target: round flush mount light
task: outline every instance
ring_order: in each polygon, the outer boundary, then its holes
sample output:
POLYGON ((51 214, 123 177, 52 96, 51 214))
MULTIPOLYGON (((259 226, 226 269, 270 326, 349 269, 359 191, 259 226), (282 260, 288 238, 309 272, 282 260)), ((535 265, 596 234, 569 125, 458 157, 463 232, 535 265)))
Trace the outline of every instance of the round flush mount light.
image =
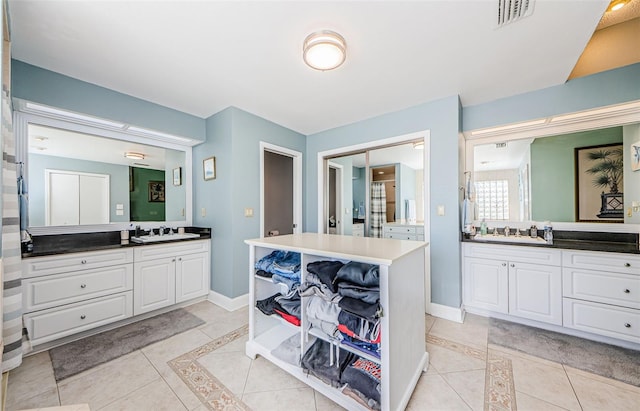
POLYGON ((624 7, 630 0, 612 0, 607 10, 608 11, 615 11, 620 9, 624 7))
POLYGON ((124 158, 139 160, 143 160, 145 159, 145 155, 141 153, 131 152, 125 152, 124 156, 126 157, 124 158))
POLYGON ((324 71, 331 70, 336 68, 343 64, 346 58, 346 43, 343 37, 339 34, 335 32, 327 30, 322 30, 311 34, 304 40, 303 47, 303 58, 306 64, 312 68, 317 70, 324 71))

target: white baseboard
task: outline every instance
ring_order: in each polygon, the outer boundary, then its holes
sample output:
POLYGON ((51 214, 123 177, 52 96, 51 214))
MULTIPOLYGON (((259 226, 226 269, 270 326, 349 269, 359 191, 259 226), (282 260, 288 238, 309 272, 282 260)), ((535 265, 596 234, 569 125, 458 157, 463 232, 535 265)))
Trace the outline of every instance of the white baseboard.
POLYGON ((433 316, 456 322, 463 323, 465 311, 462 307, 458 308, 432 303, 430 305, 430 314, 433 316))
POLYGON ((208 298, 209 301, 223 308, 228 311, 234 311, 248 305, 249 301, 249 293, 234 298, 230 298, 224 295, 211 290, 209 293, 208 298))

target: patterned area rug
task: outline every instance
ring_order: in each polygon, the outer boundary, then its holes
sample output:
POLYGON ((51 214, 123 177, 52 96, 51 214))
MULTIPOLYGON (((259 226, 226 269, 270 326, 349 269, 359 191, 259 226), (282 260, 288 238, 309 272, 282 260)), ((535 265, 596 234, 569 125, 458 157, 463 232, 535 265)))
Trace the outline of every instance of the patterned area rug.
POLYGON ((51 349, 49 353, 51 358, 56 381, 64 379, 137 350, 151 344, 196 327, 205 323, 202 319, 181 308, 91 336, 51 349))
POLYGON ((489 323, 488 342, 552 361, 606 377, 618 380, 631 385, 640 386, 640 356, 637 351, 555 332, 497 319, 491 318, 489 323))
POLYGON ((241 337, 245 336, 248 332, 248 325, 245 325, 221 337, 176 358, 168 362, 169 365, 172 369, 209 410, 223 410, 227 411, 236 410, 241 410, 246 411, 251 410, 246 405, 205 368, 198 363, 198 359, 241 337))

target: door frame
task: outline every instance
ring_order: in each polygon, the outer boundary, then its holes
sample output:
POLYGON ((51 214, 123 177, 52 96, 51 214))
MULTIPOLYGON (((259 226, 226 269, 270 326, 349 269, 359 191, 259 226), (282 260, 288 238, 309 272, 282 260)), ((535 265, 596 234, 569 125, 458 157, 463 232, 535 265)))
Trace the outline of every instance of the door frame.
MULTIPOLYGON (((336 194, 336 234, 340 235, 344 234, 344 228, 343 219, 346 218, 344 213, 343 202, 343 165, 329 161, 327 163, 327 176, 330 168, 335 169, 336 183, 336 188, 335 186, 336 194)), ((328 214, 329 204, 329 199, 327 194, 325 205, 325 214, 328 214)), ((325 233, 329 233, 329 222, 327 217, 325 227, 325 233)), ((328 184, 327 186, 327 192, 328 190, 328 184)))
POLYGON ((264 238, 265 225, 264 200, 264 155, 265 151, 293 158, 293 225, 294 223, 293 234, 302 233, 302 159, 303 161, 302 153, 291 149, 262 141, 260 141, 260 238, 264 238))

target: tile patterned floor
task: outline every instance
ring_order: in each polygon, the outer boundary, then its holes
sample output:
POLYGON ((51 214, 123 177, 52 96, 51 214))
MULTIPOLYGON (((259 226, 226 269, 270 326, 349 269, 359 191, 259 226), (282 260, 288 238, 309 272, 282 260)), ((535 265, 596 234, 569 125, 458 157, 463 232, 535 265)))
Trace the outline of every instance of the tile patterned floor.
MULTIPOLYGON (((87 403, 92 411, 104 410, 161 411, 228 409, 319 411, 341 410, 342 408, 260 357, 253 361, 245 355, 247 307, 230 313, 204 300, 187 308, 207 322, 203 325, 149 346, 60 382, 55 382, 48 352, 26 357, 22 366, 10 373, 6 407, 8 411, 64 405, 87 403)), ((549 410, 636 410, 640 401, 640 388, 500 347, 487 344, 488 319, 468 314, 463 325, 426 315, 426 343, 430 356, 429 370, 421 376, 407 409, 412 410, 536 411, 549 410)))

